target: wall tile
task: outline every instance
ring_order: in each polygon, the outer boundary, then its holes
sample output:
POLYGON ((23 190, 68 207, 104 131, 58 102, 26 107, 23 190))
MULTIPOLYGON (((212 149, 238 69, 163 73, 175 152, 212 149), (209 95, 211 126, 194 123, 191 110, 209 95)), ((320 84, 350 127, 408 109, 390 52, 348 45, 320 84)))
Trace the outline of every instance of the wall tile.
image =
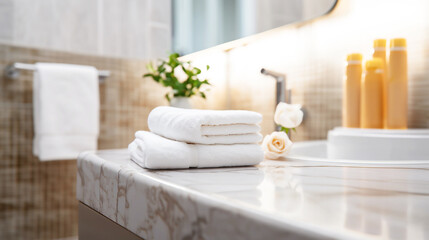
POLYGON ((97 30, 98 24, 98 6, 97 1, 91 0, 92 1, 82 0, 75 0, 71 1, 53 1, 52 6, 53 15, 51 20, 52 22, 52 32, 50 33, 52 38, 52 45, 50 48, 69 51, 71 52, 90 53, 96 53, 98 42, 98 34, 97 30))
POLYGON ((170 29, 165 27, 151 26, 149 29, 149 55, 148 55, 150 59, 166 58, 171 52, 171 46, 172 42, 171 33, 170 29))
POLYGON ((12 41, 13 37, 13 1, 11 0, 0 0, 0 41, 12 41))
POLYGON ((172 1, 170 0, 150 0, 151 2, 150 4, 151 6, 149 14, 150 14, 150 19, 152 22, 163 23, 161 24, 171 25, 172 13, 172 5, 171 7, 172 1))
POLYGON ((89 1, 85 0, 40 0, 36 1, 26 0, 15 0, 12 7, 12 0, 0 0, 0 41, 26 46, 59 50, 71 52, 93 54, 108 56, 148 59, 151 55, 149 49, 156 49, 152 52, 163 52, 163 57, 171 47, 171 34, 162 34, 147 27, 150 21, 160 24, 171 32, 171 3, 167 0, 160 1, 142 0, 104 0, 100 1, 94 0, 89 1), (154 31, 161 39, 151 36, 154 31))
POLYGON ((124 21, 123 44, 125 45, 124 56, 132 58, 144 58, 148 56, 147 49, 147 45, 149 41, 149 37, 147 33, 148 18, 146 13, 149 6, 148 0, 129 0, 126 9, 125 8, 124 21))
POLYGON ((52 19, 53 13, 52 8, 53 4, 53 0, 40 0, 36 1, 28 0, 16 0, 14 3, 14 20, 13 22, 14 26, 13 33, 14 31, 13 42, 17 44, 31 46, 48 48, 53 45, 53 41, 52 37, 53 31, 53 24, 52 19))
POLYGON ((121 12, 123 1, 119 0, 107 0, 103 1, 101 13, 102 14, 101 18, 102 24, 100 27, 102 32, 100 42, 102 45, 102 51, 105 55, 116 56, 120 55, 123 50, 124 46, 122 40, 122 29, 124 26, 123 10, 121 12))
POLYGON ((147 58, 146 46, 149 40, 146 29, 147 25, 147 16, 146 11, 148 7, 148 3, 147 0, 131 0, 127 1, 115 0, 110 0, 102 2, 102 35, 101 41, 103 54, 111 56, 123 56, 142 59, 147 58))

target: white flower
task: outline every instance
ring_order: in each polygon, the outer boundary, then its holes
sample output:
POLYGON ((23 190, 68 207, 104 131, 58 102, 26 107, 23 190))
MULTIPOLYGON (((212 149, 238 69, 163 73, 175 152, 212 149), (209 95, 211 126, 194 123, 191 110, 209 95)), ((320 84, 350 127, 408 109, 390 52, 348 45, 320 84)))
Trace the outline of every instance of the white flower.
POLYGON ((277 124, 282 126, 286 128, 294 128, 298 127, 301 123, 303 118, 303 113, 301 109, 301 105, 299 104, 289 104, 282 102, 280 102, 277 106, 275 111, 274 120, 277 124))
POLYGON ((291 148, 293 144, 285 132, 273 132, 272 134, 268 135, 266 135, 264 139, 262 145, 263 150, 264 148, 264 152, 265 158, 270 159, 277 159, 285 156, 289 153, 291 148))
POLYGON ((180 81, 178 82, 182 82, 185 81, 188 77, 184 71, 183 71, 182 67, 179 66, 174 69, 174 76, 180 81))

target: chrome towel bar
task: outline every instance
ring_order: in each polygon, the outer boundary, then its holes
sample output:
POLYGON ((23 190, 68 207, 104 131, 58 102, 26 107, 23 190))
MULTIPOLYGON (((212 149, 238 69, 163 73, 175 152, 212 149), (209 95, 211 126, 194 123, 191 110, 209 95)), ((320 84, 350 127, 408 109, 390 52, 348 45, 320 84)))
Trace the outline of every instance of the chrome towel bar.
MULTIPOLYGON (((35 71, 36 69, 35 65, 33 64, 29 64, 16 62, 6 66, 5 70, 4 71, 5 76, 10 79, 16 79, 18 78, 20 74, 20 70, 24 70, 35 71)), ((106 70, 98 70, 99 77, 101 81, 110 76, 110 71, 106 70)))

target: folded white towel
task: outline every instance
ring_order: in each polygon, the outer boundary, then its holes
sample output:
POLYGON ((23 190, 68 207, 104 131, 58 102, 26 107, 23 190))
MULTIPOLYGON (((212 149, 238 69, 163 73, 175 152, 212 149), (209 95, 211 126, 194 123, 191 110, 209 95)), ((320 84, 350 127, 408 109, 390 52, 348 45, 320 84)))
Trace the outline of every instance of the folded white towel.
POLYGON ((201 128, 201 135, 206 136, 215 136, 224 135, 243 134, 251 134, 258 133, 260 130, 260 126, 259 126, 255 124, 232 124, 228 125, 202 125, 201 128))
POLYGON ((171 139, 190 143, 209 144, 233 144, 256 143, 262 140, 262 136, 259 132, 260 129, 258 125, 262 119, 262 115, 256 112, 240 110, 207 110, 185 109, 164 106, 158 107, 151 111, 148 118, 148 126, 151 131, 161 136, 171 139))
POLYGON ((213 167, 244 166, 258 164, 263 160, 263 152, 260 146, 256 144, 211 145, 189 144, 164 138, 153 133, 144 131, 139 131, 135 133, 136 138, 128 147, 132 160, 144 168, 155 169, 164 169, 183 168, 198 167, 196 168, 213 167))
POLYGON ((33 143, 33 153, 42 160, 76 159, 80 151, 88 150, 96 150, 99 130, 99 93, 98 72, 94 67, 63 64, 37 63, 34 75, 33 101, 34 107, 34 127, 35 135, 33 143))

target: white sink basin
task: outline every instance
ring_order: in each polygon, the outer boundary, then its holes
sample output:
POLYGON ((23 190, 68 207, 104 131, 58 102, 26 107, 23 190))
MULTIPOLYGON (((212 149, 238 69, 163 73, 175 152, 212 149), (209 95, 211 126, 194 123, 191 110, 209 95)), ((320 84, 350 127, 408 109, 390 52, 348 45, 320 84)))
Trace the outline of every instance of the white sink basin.
POLYGON ((401 160, 429 160, 429 130, 424 129, 394 130, 372 129, 362 129, 336 128, 328 132, 327 157, 331 159, 367 160, 386 160, 390 161, 401 160))
POLYGON ((355 129, 336 128, 328 133, 328 141, 311 141, 294 143, 293 149, 287 158, 295 160, 305 160, 314 161, 376 164, 392 164, 429 163, 429 130, 424 129, 420 130, 414 129, 409 130, 355 129))

